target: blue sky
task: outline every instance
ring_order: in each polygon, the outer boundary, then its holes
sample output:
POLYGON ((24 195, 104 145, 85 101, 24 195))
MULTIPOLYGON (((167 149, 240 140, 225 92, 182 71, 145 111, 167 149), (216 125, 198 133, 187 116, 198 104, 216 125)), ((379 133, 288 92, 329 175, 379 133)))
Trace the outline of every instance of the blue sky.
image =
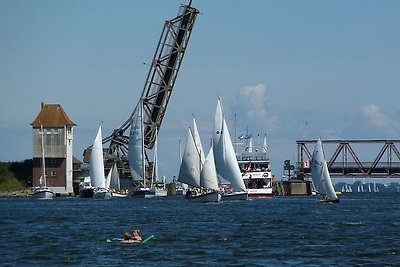
MULTIPOLYGON (((321 138, 326 139, 387 139, 400 137, 400 109, 399 105, 400 69, 400 1, 378 0, 297 1, 281 0, 227 1, 193 0, 192 5, 200 10, 159 135, 159 172, 170 180, 179 170, 179 141, 185 142, 187 130, 194 113, 205 148, 212 135, 212 128, 217 97, 221 96, 231 134, 242 132, 248 129, 254 135, 267 133, 272 167, 276 176, 281 178, 284 159, 296 160, 296 140, 321 138)), ((40 110, 40 103, 60 103, 77 126, 74 129, 74 155, 81 160, 83 150, 93 142, 99 122, 103 120, 103 135, 107 136, 128 118, 142 90, 153 54, 165 20, 174 18, 184 1, 166 0, 129 1, 85 0, 81 1, 41 0, 34 1, 2 0, 0 4, 0 141, 0 161, 17 161, 32 157, 32 134, 30 125, 40 110)))

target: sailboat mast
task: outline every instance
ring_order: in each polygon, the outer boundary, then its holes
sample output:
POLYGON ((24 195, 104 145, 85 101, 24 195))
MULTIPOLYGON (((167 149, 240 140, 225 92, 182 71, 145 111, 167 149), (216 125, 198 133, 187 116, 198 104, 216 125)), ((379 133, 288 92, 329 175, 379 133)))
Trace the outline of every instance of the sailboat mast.
POLYGON ((47 186, 45 172, 45 161, 44 144, 44 135, 43 126, 41 123, 41 141, 42 157, 42 175, 44 182, 44 187, 46 187, 47 186))

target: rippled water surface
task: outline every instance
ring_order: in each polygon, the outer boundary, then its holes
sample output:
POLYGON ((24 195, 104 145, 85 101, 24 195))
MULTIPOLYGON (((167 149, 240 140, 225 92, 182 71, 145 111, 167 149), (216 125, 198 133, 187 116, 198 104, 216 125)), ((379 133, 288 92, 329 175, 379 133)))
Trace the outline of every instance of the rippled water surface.
POLYGON ((355 266, 398 266, 400 262, 400 194, 393 193, 353 194, 341 195, 341 204, 317 204, 318 197, 276 197, 269 199, 207 204, 191 203, 179 196, 156 199, 122 199, 102 200, 71 198, 58 198, 51 200, 22 199, 16 198, 0 199, 1 216, 0 221, 0 263, 4 266, 60 266, 64 265, 77 266, 114 266, 118 265, 133 266, 355 266), (117 241, 107 242, 107 239, 121 238, 124 232, 130 231, 134 227, 139 228, 144 238, 154 234, 155 239, 145 244, 123 244, 117 241))

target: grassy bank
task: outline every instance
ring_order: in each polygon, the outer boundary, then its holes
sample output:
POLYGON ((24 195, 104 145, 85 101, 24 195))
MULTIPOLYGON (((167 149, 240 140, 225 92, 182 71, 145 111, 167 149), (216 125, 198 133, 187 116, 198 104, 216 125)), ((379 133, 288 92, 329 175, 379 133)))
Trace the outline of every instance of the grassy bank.
POLYGON ((25 190, 27 177, 31 175, 32 169, 32 160, 26 160, 22 162, 0 162, 0 192, 6 192, 18 190, 25 190))

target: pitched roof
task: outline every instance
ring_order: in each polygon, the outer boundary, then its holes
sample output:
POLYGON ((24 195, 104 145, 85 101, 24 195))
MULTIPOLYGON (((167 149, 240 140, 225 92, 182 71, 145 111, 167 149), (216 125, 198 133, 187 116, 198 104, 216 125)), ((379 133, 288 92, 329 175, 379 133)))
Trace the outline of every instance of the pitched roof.
POLYGON ((76 125, 68 116, 60 104, 46 104, 42 103, 41 105, 41 109, 39 113, 36 118, 31 124, 34 128, 39 127, 43 124, 43 127, 57 127, 72 126, 76 126, 76 125))

